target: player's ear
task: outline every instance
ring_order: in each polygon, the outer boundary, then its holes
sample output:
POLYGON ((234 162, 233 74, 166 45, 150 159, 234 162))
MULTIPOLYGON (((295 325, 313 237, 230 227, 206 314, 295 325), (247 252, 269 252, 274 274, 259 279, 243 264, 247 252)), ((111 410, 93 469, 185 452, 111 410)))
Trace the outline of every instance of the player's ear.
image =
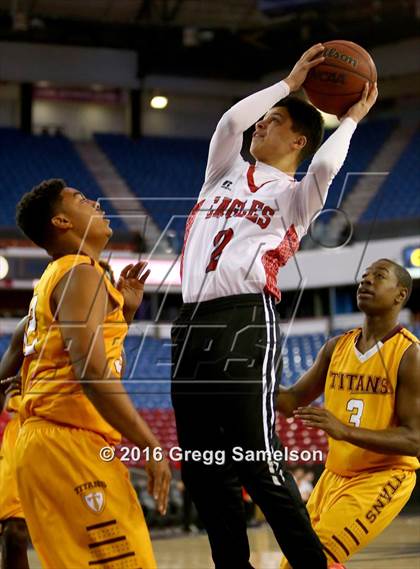
POLYGON ((400 288, 400 290, 396 298, 396 303, 403 305, 407 297, 408 293, 408 289, 406 288, 400 288))
POLYGON ((294 148, 300 152, 306 145, 307 144, 307 140, 306 136, 302 135, 299 135, 294 139, 293 144, 294 148))
POLYGON ((51 222, 54 227, 61 229, 69 229, 73 227, 73 225, 69 219, 63 214, 58 214, 51 218, 51 222))

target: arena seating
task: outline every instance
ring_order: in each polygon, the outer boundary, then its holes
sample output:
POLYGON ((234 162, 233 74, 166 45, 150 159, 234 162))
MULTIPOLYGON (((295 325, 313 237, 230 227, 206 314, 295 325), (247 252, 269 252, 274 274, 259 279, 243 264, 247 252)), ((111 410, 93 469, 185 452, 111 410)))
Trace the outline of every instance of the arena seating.
MULTIPOLYGON (((63 178, 69 185, 81 190, 86 195, 93 199, 103 196, 100 188, 93 177, 87 169, 70 141, 61 135, 54 136, 44 135, 37 136, 25 134, 19 130, 10 128, 0 128, 0 169, 2 173, 0 181, 0 195, 8 197, 3 199, 0 211, 0 226, 15 227, 15 207, 22 195, 43 179, 55 178, 63 178)), ((125 225, 117 216, 111 219, 113 228, 118 229, 124 229, 125 225)), ((102 201, 101 205, 107 214, 117 214, 108 201, 102 201)))
MULTIPOLYGON (((338 201, 341 195, 341 204, 354 188, 362 172, 369 170, 369 165, 375 155, 386 142, 393 130, 397 126, 397 121, 393 119, 387 120, 375 120, 361 123, 357 128, 352 138, 350 149, 342 168, 338 174, 334 179, 328 193, 325 209, 335 208, 339 205, 338 201)), ((332 212, 325 212, 321 219, 322 223, 326 223, 331 218, 332 212)), ((309 162, 307 160, 300 168, 301 172, 306 172, 309 162)))
POLYGON ((182 239, 186 218, 195 203, 202 184, 206 165, 208 148, 208 141, 187 139, 176 139, 147 137, 134 141, 123 135, 97 134, 96 141, 114 165, 134 193, 142 199, 144 207, 148 210, 159 227, 163 230, 167 228, 176 231, 182 239))
POLYGON ((418 174, 420 162, 419 150, 420 144, 420 128, 415 134, 406 148, 400 157, 396 165, 386 179, 361 216, 359 221, 363 222, 370 221, 374 219, 383 220, 409 219, 420 218, 420 183, 418 174))

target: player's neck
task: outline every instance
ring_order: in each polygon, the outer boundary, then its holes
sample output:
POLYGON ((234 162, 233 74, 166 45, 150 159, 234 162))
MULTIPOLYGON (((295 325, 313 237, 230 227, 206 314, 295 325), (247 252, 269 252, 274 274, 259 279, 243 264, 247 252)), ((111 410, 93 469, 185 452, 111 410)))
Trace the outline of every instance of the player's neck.
POLYGON ((366 315, 362 328, 362 338, 365 343, 373 342, 374 343, 381 340, 389 334, 398 324, 398 314, 392 314, 388 316, 378 315, 366 315))
POLYGON ((297 165, 294 158, 291 156, 282 156, 284 157, 264 160, 262 162, 279 170, 283 172, 292 177, 294 177, 297 169, 297 165))
POLYGON ((82 255, 86 255, 95 260, 99 261, 100 256, 104 248, 102 244, 90 243, 85 242, 82 244, 67 244, 59 247, 50 254, 54 260, 67 255, 74 255, 78 254, 82 255))

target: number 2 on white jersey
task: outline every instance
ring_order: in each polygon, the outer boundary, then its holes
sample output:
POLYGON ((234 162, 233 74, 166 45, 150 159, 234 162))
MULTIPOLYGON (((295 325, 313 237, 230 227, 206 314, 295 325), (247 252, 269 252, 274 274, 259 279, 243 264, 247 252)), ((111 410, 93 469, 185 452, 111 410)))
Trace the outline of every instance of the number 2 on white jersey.
POLYGON ((28 356, 36 352, 35 347, 37 342, 37 338, 35 336, 31 344, 29 344, 29 337, 35 332, 37 327, 36 314, 36 308, 38 299, 38 295, 34 295, 30 303, 28 317, 29 317, 27 325, 24 336, 24 342, 23 355, 28 356))
POLYGON ((349 419, 349 422, 353 424, 357 427, 360 427, 361 419, 364 408, 364 401, 359 399, 350 399, 347 404, 347 411, 351 412, 352 414, 349 419))
POLYGON ((215 248, 211 254, 210 261, 206 268, 206 273, 216 270, 220 257, 224 249, 233 237, 234 233, 233 229, 230 228, 225 230, 219 231, 216 235, 214 239, 213 244, 215 248))

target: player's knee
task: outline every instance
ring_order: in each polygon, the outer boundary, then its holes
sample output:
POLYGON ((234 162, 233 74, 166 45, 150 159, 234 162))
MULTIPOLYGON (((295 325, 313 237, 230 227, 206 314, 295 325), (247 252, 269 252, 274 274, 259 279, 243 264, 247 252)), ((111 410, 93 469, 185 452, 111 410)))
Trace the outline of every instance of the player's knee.
POLYGON ((9 548, 18 549, 27 547, 28 543, 29 536, 26 524, 24 520, 10 520, 4 523, 3 535, 4 545, 9 548))
POLYGON ((324 549, 324 552, 327 558, 328 568, 338 563, 342 563, 349 558, 348 550, 344 544, 340 546, 333 540, 331 536, 319 534, 317 529, 317 534, 321 542, 324 549))

